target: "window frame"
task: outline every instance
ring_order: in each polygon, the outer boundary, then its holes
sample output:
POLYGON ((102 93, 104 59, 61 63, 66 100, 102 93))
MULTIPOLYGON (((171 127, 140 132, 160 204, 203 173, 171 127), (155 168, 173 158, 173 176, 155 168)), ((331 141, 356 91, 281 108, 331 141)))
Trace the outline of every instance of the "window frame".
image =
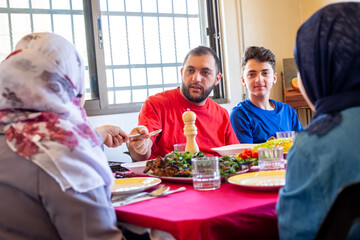
MULTIPOLYGON (((106 72, 104 48, 100 47, 102 44, 101 13, 98 0, 93 0, 89 1, 83 0, 84 4, 84 10, 85 24, 87 36, 90 81, 91 91, 91 96, 95 99, 87 100, 85 102, 85 108, 88 116, 136 112, 140 111, 143 103, 109 104, 108 102, 106 78, 106 72)), ((201 30, 206 31, 207 39, 203 39, 203 42, 207 42, 210 47, 218 54, 220 60, 221 66, 220 72, 223 72, 221 45, 221 41, 219 15, 219 11, 218 0, 205 0, 201 3, 206 5, 206 13, 201 12, 202 17, 207 18, 208 27, 202 26, 201 30)), ((215 87, 211 98, 218 103, 227 103, 227 98, 225 94, 225 89, 224 76, 223 74, 219 84, 215 87)), ((205 21, 201 22, 205 25, 205 21)))
MULTIPOLYGON (((70 11, 73 14, 79 13, 83 14, 84 20, 86 45, 87 47, 87 67, 90 84, 90 91, 91 99, 85 101, 85 108, 89 116, 123 113, 138 112, 144 103, 140 102, 119 104, 109 104, 108 99, 108 90, 106 76, 106 69, 104 48, 99 47, 102 43, 100 0, 83 0, 83 10, 69 9, 71 10, 41 9, 31 9, 31 1, 29 1, 30 9, 22 8, 15 8, 11 9, 10 13, 5 9, 0 9, 0 12, 9 14, 16 13, 21 13, 30 14, 31 28, 32 33, 34 30, 31 14, 38 13, 42 13, 49 14, 52 18, 54 13, 59 14, 70 11)), ((220 72, 223 72, 222 60, 220 28, 218 0, 199 0, 201 22, 200 31, 202 32, 201 39, 204 44, 211 47, 218 55, 220 60, 221 66, 220 72)), ((226 103, 227 99, 225 93, 224 74, 218 86, 215 87, 210 97, 219 103, 226 103)), ((160 66, 181 68, 181 64, 177 62, 168 64, 155 64, 160 66)), ((10 47, 13 48, 15 44, 10 33, 10 47)), ((167 86, 167 83, 162 87, 173 87, 180 83, 172 83, 167 86)), ((9 26, 11 26, 10 15, 9 16, 9 26)), ((154 64, 146 64, 145 67, 154 64)), ((75 41, 73 31, 73 42, 75 41)), ((181 73, 177 72, 178 76, 181 73)), ((52 25, 52 32, 54 26, 52 25)))

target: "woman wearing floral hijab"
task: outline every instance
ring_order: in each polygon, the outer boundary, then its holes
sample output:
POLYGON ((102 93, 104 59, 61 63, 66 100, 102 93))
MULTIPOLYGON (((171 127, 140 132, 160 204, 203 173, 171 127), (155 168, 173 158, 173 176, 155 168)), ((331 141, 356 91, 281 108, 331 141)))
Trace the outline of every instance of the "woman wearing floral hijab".
POLYGON ((118 146, 129 137, 120 129, 114 126, 99 128, 102 138, 100 141, 94 128, 90 126, 81 103, 81 97, 84 92, 84 66, 74 46, 62 37, 51 33, 34 33, 26 36, 19 41, 14 52, 7 57, 0 65, 0 125, 2 123, 0 141, 0 239, 122 239, 122 233, 116 228, 116 216, 110 203, 109 188, 113 181, 113 177, 102 149, 102 142, 104 138, 109 145, 118 146))
MULTIPOLYGON (((295 50, 295 60, 299 70, 300 80, 299 85, 302 93, 315 113, 314 117, 308 127, 297 135, 293 147, 289 150, 286 178, 286 185, 280 191, 279 201, 277 207, 280 239, 313 239, 320 225, 333 202, 339 190, 346 185, 360 180, 360 83, 360 3, 349 2, 330 5, 320 10, 302 25, 297 34, 295 50)), ((352 239, 360 239, 360 230, 359 225, 352 228, 350 235, 352 239)))

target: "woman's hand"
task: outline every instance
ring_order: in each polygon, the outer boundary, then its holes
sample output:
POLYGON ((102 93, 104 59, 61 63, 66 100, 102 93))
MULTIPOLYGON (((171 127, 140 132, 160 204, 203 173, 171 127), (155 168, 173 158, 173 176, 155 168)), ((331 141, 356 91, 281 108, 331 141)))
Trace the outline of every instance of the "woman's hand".
POLYGON ((123 143, 128 141, 129 139, 129 135, 126 133, 119 127, 112 125, 105 125, 98 127, 95 129, 99 132, 103 139, 104 144, 109 147, 114 148, 119 146, 123 143))

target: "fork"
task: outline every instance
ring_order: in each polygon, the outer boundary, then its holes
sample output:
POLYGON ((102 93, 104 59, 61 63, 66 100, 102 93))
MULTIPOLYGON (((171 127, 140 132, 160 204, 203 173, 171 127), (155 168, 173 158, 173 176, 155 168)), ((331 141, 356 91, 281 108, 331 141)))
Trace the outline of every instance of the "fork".
POLYGON ((131 194, 125 195, 121 195, 119 196, 113 195, 111 199, 112 203, 122 201, 128 201, 135 198, 152 193, 152 192, 159 191, 159 189, 165 188, 163 187, 165 186, 164 184, 160 184, 156 189, 151 192, 143 192, 131 194))
MULTIPOLYGON (((155 135, 161 132, 162 130, 163 129, 160 129, 153 131, 149 133, 150 137, 155 135)), ((142 135, 140 134, 136 134, 132 135, 129 135, 130 138, 142 135)))
POLYGON ((123 201, 126 203, 130 201, 139 197, 145 196, 158 197, 163 195, 166 194, 167 191, 169 191, 170 187, 161 187, 157 188, 151 192, 142 192, 128 197, 123 201))

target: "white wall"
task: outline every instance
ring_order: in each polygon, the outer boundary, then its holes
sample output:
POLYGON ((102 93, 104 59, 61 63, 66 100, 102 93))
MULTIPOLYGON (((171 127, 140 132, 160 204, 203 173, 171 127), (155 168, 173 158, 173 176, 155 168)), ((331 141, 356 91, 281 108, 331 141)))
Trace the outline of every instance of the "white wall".
MULTIPOLYGON (((124 114, 119 114, 99 116, 95 116, 89 117, 90 121, 95 127, 105 125, 116 125, 120 127, 125 131, 128 133, 135 127, 137 126, 138 118, 138 113, 128 113, 124 114)), ((127 151, 126 143, 121 146, 116 148, 109 148, 105 146, 105 153, 109 161, 127 162, 131 162, 131 158, 127 155, 123 154, 123 152, 127 151)))
POLYGON ((360 2, 360 0, 301 0, 301 10, 300 8, 301 14, 301 18, 302 22, 304 22, 313 14, 318 10, 323 7, 329 4, 341 2, 360 2))
POLYGON ((223 71, 225 82, 226 89, 228 100, 228 104, 222 104, 229 112, 236 104, 244 99, 244 89, 240 79, 241 75, 241 58, 243 50, 242 37, 241 25, 240 16, 241 6, 239 6, 236 0, 221 0, 219 5, 220 5, 221 32, 222 41, 223 59, 224 67, 223 71))

